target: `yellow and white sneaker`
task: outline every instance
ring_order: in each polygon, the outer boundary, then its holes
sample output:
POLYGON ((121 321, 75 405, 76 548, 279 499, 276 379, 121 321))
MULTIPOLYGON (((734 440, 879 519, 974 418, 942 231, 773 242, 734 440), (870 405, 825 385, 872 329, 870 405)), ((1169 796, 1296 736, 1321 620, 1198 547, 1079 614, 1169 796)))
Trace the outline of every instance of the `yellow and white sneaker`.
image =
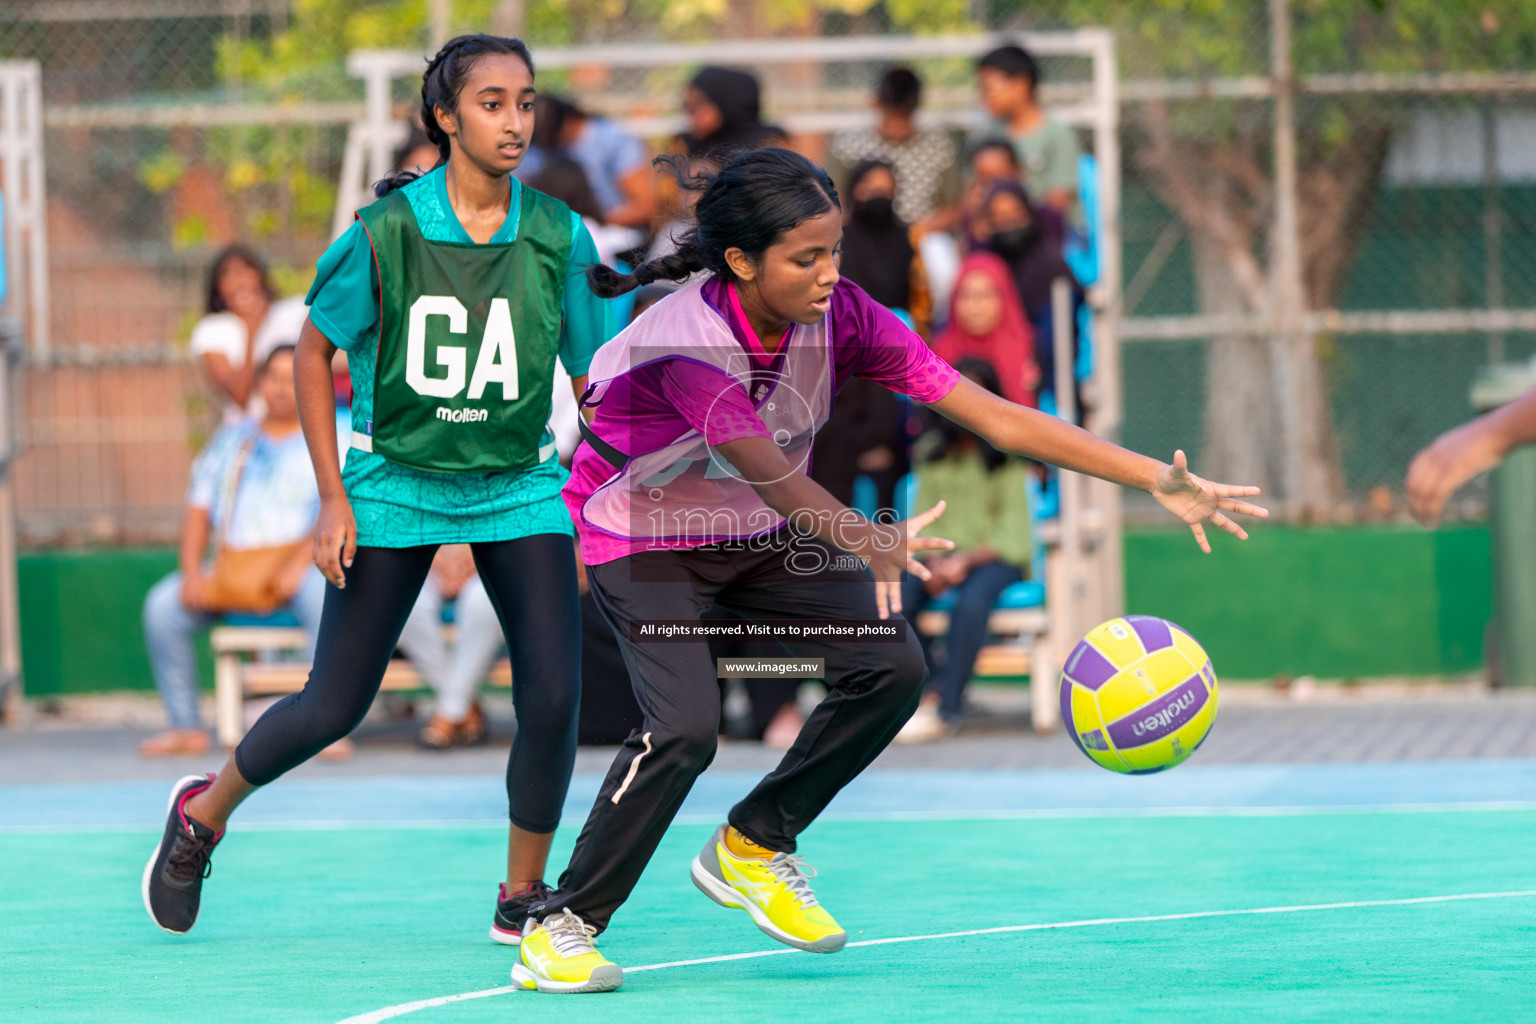
POLYGON ((809 952, 834 953, 844 948, 848 935, 819 903, 808 882, 816 872, 797 855, 778 853, 769 858, 738 857, 725 846, 726 825, 719 827, 692 864, 691 875, 696 886, 722 907, 745 909, 762 932, 783 943, 809 952))
POLYGON ((621 986, 623 978, 622 969, 597 952, 593 940, 597 930, 568 909, 546 916, 542 924, 531 918, 524 925, 518 963, 513 966, 511 976, 513 983, 523 989, 549 993, 571 993, 611 991, 621 986))

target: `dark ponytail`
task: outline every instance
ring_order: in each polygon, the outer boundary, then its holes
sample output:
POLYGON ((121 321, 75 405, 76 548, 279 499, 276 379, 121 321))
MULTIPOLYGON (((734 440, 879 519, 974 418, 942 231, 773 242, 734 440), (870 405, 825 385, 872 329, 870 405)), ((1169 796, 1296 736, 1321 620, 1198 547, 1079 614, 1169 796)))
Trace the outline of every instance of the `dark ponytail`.
MULTIPOLYGON (((470 33, 450 39, 429 61, 423 75, 421 120, 427 139, 438 147, 439 158, 433 169, 444 165, 451 155, 450 137, 438 124, 435 112, 437 108, 454 111, 469 72, 480 58, 489 55, 515 55, 521 59, 532 76, 535 65, 526 44, 519 39, 470 33)), ((409 170, 398 170, 387 175, 373 186, 374 193, 379 198, 417 178, 419 173, 409 170)))
POLYGON ((693 172, 685 156, 658 157, 652 164, 669 170, 682 190, 701 193, 695 209, 696 224, 681 235, 676 252, 641 264, 631 274, 622 274, 600 263, 587 268, 589 288, 599 297, 610 298, 660 280, 680 281, 701 270, 731 276, 724 254, 729 248, 738 248, 754 261, 801 222, 841 207, 838 194, 827 172, 799 154, 777 147, 749 151, 730 160, 718 171, 693 172))

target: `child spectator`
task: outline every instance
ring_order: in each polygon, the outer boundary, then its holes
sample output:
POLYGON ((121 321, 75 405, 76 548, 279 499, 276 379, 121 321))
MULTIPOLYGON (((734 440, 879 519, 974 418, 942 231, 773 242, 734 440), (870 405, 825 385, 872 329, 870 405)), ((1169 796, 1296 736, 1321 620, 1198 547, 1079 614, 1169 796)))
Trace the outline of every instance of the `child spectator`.
MULTIPOLYGON (((917 614, 935 598, 953 587, 958 591, 951 610, 944 659, 936 664, 931 638, 922 638, 932 674, 930 686, 918 709, 898 735, 897 742, 922 742, 953 733, 961 714, 964 694, 987 634, 987 621, 1003 590, 1026 577, 1033 553, 1025 479, 1027 462, 998 451, 980 437, 941 417, 925 440, 933 445, 916 469, 919 502, 947 501, 945 527, 956 547, 925 560, 932 577, 927 582, 908 574, 903 580, 902 609, 915 628, 917 614)), ((956 366, 962 374, 993 393, 1000 394, 998 375, 987 362, 967 357, 956 366)))
POLYGON ((1039 65, 1029 53, 1018 45, 1005 45, 989 52, 977 61, 977 77, 982 103, 1013 144, 1024 172, 1024 182, 1034 202, 1051 207, 1064 214, 1071 214, 1077 190, 1077 166, 1080 147, 1076 133, 1070 127, 1051 119, 1037 101, 1037 90, 1041 75, 1039 65))
POLYGON ((194 327, 189 346, 224 401, 223 422, 232 425, 243 416, 262 417, 256 379, 270 352, 280 345, 295 345, 308 313, 301 296, 279 300, 263 261, 250 248, 232 244, 217 255, 209 270, 205 315, 194 327))
POLYGON ((997 254, 977 251, 964 258, 952 297, 950 325, 934 340, 933 350, 957 369, 964 359, 979 359, 992 367, 999 380, 1001 395, 1013 403, 1036 408, 1040 374, 1034 351, 1033 337, 1009 268, 997 254))
POLYGON ((198 704, 199 684, 192 642, 193 634, 212 625, 220 612, 264 613, 287 608, 302 624, 312 650, 326 584, 312 562, 310 536, 320 507, 317 484, 298 418, 293 375, 293 347, 281 345, 269 353, 256 383, 264 408, 263 418, 242 420, 221 428, 194 462, 180 541, 179 570, 162 579, 147 594, 143 614, 146 641, 157 684, 171 728, 143 742, 139 752, 148 757, 202 754, 209 750, 209 734, 201 727, 198 704), (211 542, 217 553, 212 565, 205 562, 211 542))
POLYGON ((1023 172, 1012 143, 1002 138, 990 138, 979 143, 972 149, 969 162, 970 172, 960 203, 959 234, 965 251, 986 247, 984 234, 982 206, 993 185, 1003 182, 1022 184, 1023 172))
POLYGON ((922 81, 912 70, 898 66, 882 74, 873 99, 879 119, 874 127, 839 132, 831 138, 829 168, 835 180, 842 179, 842 172, 866 160, 879 160, 891 166, 897 185, 895 207, 897 215, 909 225, 920 225, 953 201, 959 192, 958 169, 954 145, 944 132, 919 130, 914 119, 922 97, 922 81))
POLYGON ((972 190, 983 191, 992 184, 999 181, 1023 182, 1024 174, 1017 151, 1008 139, 1001 137, 988 137, 973 146, 969 161, 972 190))

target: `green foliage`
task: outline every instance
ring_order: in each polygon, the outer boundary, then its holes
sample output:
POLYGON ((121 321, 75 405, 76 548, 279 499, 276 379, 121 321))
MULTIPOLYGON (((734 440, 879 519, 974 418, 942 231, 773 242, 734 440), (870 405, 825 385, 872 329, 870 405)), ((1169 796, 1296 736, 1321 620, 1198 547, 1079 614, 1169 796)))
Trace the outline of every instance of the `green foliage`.
POLYGON ((200 215, 194 214, 179 218, 172 224, 171 241, 174 248, 184 250, 207 245, 211 239, 210 227, 205 218, 200 215))
POLYGON ((174 151, 167 148, 141 163, 138 169, 139 180, 149 189, 156 194, 162 194, 174 188, 181 180, 185 172, 184 164, 174 151))
POLYGON ((894 27, 899 30, 919 34, 925 34, 966 29, 975 27, 970 17, 971 4, 966 0, 886 0, 886 7, 894 27))
MULTIPOLYGON (((1522 0, 1493 0, 1481 3, 1464 0, 1292 0, 1294 59, 1299 74, 1330 72, 1523 71, 1536 47, 1536 6, 1522 0)), ((1043 8, 1032 0, 995 0, 992 9, 995 19, 1024 27, 1062 23, 1073 26, 1101 25, 1117 30, 1124 76, 1129 78, 1262 75, 1269 66, 1268 0, 1062 0, 1043 8)))

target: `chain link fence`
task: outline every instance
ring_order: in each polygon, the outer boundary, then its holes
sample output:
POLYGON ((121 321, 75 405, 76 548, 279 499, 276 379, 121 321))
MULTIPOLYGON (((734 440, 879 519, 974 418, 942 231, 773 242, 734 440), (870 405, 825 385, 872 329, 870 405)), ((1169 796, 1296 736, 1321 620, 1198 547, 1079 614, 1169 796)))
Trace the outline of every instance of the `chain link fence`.
MULTIPOLYGON (((1524 63, 1536 46, 1536 13, 1511 0, 1478 6, 1404 0, 1385 5, 1319 0, 1286 13, 1282 0, 1144 5, 1095 0, 966 0, 720 4, 679 0, 70 0, 14 0, 0 7, 0 58, 42 62, 53 355, 27 369, 26 452, 17 469, 19 526, 25 543, 152 541, 174 535, 189 458, 216 423, 215 404, 184 353, 190 327, 202 310, 207 259, 226 241, 252 242, 270 259, 285 293, 299 291, 327 241, 349 125, 363 117, 362 86, 345 71, 352 48, 427 49, 455 29, 521 30, 538 51, 572 45, 776 37, 797 38, 1110 27, 1117 35, 1122 101, 1124 293, 1111 313, 1125 319, 1123 442, 1161 457, 1182 446, 1202 471, 1261 481, 1295 518, 1346 519, 1401 516, 1402 473, 1416 448, 1471 413, 1467 389, 1481 366, 1536 356, 1536 86, 1524 63), (1276 17, 1290 26, 1294 74, 1276 75, 1276 17), (1286 239, 1294 246, 1298 300, 1287 305, 1286 239), (1283 158, 1284 137, 1295 143, 1293 188, 1283 158), (1276 131, 1284 104, 1293 130, 1276 131)), ((575 94, 598 111, 644 123, 660 148, 692 66, 607 68, 591 63, 541 72, 541 87, 575 94)), ((876 63, 810 60, 762 68, 768 117, 792 110, 814 125, 865 115, 876 63)), ((979 119, 968 58, 922 61, 932 110, 979 119)), ((1085 74, 1081 61, 1045 60, 1049 102, 1072 103, 1085 74)), ((398 111, 408 111, 415 88, 403 77, 393 87, 398 111)), ((824 140, 809 129, 795 143, 815 156, 824 140)), ((1458 511, 1482 514, 1475 489, 1458 511)))

